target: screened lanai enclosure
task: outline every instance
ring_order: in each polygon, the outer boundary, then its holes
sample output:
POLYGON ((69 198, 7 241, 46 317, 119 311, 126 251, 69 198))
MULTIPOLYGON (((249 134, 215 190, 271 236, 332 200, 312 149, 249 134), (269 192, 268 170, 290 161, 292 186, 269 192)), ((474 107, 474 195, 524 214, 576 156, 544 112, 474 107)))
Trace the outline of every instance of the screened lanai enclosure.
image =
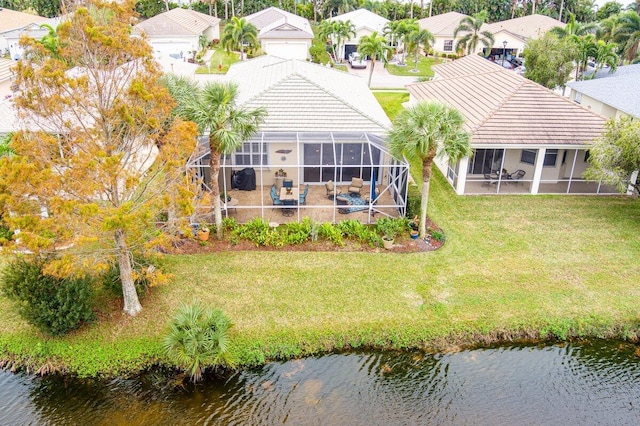
MULTIPOLYGON (((381 137, 367 132, 260 132, 245 142, 236 152, 222 157, 218 183, 220 190, 224 216, 233 217, 241 224, 258 217, 277 223, 301 221, 306 216, 317 222, 337 222, 347 219, 356 219, 364 223, 374 223, 377 217, 404 217, 406 213, 409 170, 407 161, 392 157, 381 137)), ((210 155, 207 136, 202 136, 188 166, 200 183, 196 212, 191 222, 212 221, 213 207, 210 197, 211 186, 210 155)))

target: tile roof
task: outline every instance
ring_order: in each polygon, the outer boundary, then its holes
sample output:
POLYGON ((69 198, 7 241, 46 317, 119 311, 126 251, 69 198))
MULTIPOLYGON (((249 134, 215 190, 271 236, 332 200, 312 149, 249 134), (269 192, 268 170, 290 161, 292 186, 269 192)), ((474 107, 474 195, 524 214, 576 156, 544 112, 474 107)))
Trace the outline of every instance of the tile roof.
POLYGON ((143 31, 149 37, 191 36, 195 35, 199 35, 209 27, 214 27, 220 23, 220 19, 195 11, 181 8, 178 8, 159 14, 142 22, 134 26, 134 33, 139 34, 143 31))
POLYGON ((612 73, 606 71, 597 73, 595 79, 580 81, 574 81, 567 84, 572 90, 576 91, 595 99, 620 111, 640 119, 640 64, 635 64, 618 67, 616 71, 612 73))
POLYGON ((390 121, 367 86, 366 81, 360 77, 308 62, 294 59, 284 59, 272 56, 262 56, 251 60, 233 64, 227 75, 227 79, 238 82, 240 90, 238 100, 240 104, 252 107, 265 106, 268 111, 268 116, 261 127, 261 131, 365 131, 381 135, 385 133, 390 126, 390 121))
POLYGON ((564 27, 567 25, 553 18, 543 15, 535 14, 498 22, 488 25, 487 30, 493 34, 497 33, 504 30, 525 39, 534 39, 542 36, 553 27, 564 27))
POLYGON ((5 8, 0 8, 0 34, 12 30, 19 29, 34 23, 38 24, 46 22, 47 18, 5 8))
POLYGON ((416 83, 406 86, 412 96, 419 101, 426 100, 438 100, 457 108, 467 119, 465 126, 472 135, 472 144, 477 145, 588 145, 602 133, 606 119, 535 83, 513 72, 496 65, 477 55, 470 55, 451 63, 447 73, 450 77, 423 83, 416 83), (457 66, 461 71, 452 69, 457 66))
POLYGON ((449 78, 467 75, 475 73, 490 72, 495 71, 495 64, 492 63, 479 55, 468 55, 464 61, 459 59, 457 60, 436 65, 432 67, 436 78, 449 78), (466 59, 469 57, 473 57, 473 59, 466 59))
POLYGON ((302 17, 274 7, 273 6, 245 17, 246 21, 254 25, 259 31, 258 38, 301 38, 312 39, 314 35, 308 20, 302 17))
POLYGON ((389 20, 366 9, 361 8, 344 14, 326 19, 329 21, 350 21, 354 24, 356 31, 362 28, 368 28, 372 30, 381 33, 383 32, 385 27, 389 20))
MULTIPOLYGON (((435 35, 440 37, 449 36, 453 37, 455 30, 459 25, 462 19, 469 16, 458 12, 450 12, 421 19, 417 21, 421 29, 427 29, 435 35)), ((481 30, 485 30, 484 24, 481 30)))

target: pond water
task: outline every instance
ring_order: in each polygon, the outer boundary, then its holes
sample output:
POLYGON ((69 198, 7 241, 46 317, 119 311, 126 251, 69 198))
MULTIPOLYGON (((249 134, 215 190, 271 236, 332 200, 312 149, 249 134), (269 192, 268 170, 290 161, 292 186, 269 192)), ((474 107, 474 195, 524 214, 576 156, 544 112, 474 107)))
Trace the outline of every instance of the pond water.
POLYGON ((408 425, 421 424, 554 425, 559 423, 574 425, 640 425, 640 359, 635 353, 636 347, 629 343, 596 341, 577 344, 542 346, 518 346, 471 350, 448 354, 426 354, 418 352, 355 352, 271 363, 260 368, 238 372, 224 379, 211 379, 195 386, 178 387, 159 373, 150 373, 132 380, 82 381, 57 377, 39 378, 0 371, 0 424, 47 424, 138 425, 183 424, 265 425, 280 424, 303 425, 408 425))

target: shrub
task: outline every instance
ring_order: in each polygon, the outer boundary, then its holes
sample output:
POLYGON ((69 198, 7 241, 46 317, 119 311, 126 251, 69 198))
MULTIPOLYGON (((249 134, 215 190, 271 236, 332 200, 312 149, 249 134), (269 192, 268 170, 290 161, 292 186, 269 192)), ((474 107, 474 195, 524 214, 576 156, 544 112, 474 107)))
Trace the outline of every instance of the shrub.
POLYGON ((400 233, 409 229, 409 221, 405 218, 396 218, 384 217, 379 219, 376 223, 376 231, 380 233, 387 239, 393 239, 399 235, 400 233))
POLYGON ((441 231, 435 230, 430 233, 432 239, 436 241, 443 241, 445 237, 444 238, 444 233, 441 231))
POLYGON ((232 324, 220 309, 213 310, 202 307, 199 303, 190 305, 183 305, 169 324, 170 330, 163 342, 163 347, 168 357, 178 366, 186 370, 193 382, 199 381, 206 366, 233 366, 234 362, 231 358, 229 349, 231 343, 228 332, 232 324))
POLYGON ((2 292, 9 298, 19 302, 18 309, 20 316, 28 322, 47 334, 59 336, 79 327, 82 323, 93 320, 94 316, 91 306, 93 295, 92 280, 87 277, 77 277, 61 278, 43 274, 43 268, 46 262, 42 259, 31 260, 19 259, 5 267, 2 276, 2 292))

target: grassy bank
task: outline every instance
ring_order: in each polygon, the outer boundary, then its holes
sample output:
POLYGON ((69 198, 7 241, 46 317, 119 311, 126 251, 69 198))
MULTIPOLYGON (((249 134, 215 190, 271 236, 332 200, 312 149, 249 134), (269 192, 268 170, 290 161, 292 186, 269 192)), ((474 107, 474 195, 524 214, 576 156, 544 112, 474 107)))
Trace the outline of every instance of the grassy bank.
POLYGON ((167 320, 183 302, 198 300, 223 310, 234 322, 235 353, 242 364, 259 363, 269 359, 316 353, 338 348, 367 346, 440 348, 451 345, 525 338, 586 336, 635 338, 638 331, 640 265, 636 258, 640 250, 640 201, 619 197, 527 196, 456 197, 437 172, 432 187, 430 215, 447 233, 447 244, 437 252, 415 254, 369 253, 233 252, 193 256, 167 256, 165 266, 175 275, 171 283, 157 288, 143 301, 144 310, 136 319, 121 315, 118 305, 103 307, 99 322, 63 339, 46 339, 18 318, 10 302, 0 297, 0 348, 6 360, 45 369, 62 366, 68 371, 84 375, 128 373, 162 361, 159 345, 167 320))

